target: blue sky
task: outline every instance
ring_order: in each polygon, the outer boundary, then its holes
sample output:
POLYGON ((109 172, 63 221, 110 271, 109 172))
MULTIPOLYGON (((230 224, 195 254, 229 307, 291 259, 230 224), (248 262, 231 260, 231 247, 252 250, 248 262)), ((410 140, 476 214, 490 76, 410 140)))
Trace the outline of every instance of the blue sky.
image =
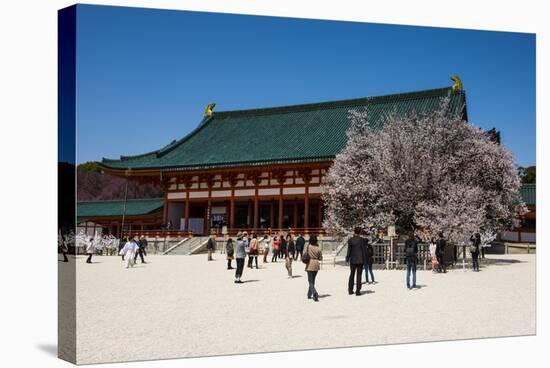
POLYGON ((485 129, 495 127, 501 131, 502 142, 512 150, 520 166, 535 165, 535 35, 528 34, 296 19, 114 7, 79 5, 77 15, 77 85, 78 163, 143 153, 160 148, 174 139, 180 138, 197 126, 207 103, 216 101, 218 111, 295 104, 371 96, 451 86, 450 76, 457 74, 461 77, 467 94, 468 115, 471 122, 485 129))

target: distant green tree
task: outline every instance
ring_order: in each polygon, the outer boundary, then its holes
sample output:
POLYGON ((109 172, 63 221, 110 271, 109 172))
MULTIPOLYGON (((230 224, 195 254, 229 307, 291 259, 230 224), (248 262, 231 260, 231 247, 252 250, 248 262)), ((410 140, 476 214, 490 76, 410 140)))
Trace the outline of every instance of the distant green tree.
POLYGON ((519 167, 518 170, 520 176, 523 184, 532 184, 536 183, 536 166, 532 165, 534 166, 524 167, 519 167))
POLYGON ((101 172, 101 168, 97 162, 89 161, 91 162, 88 162, 82 163, 77 166, 77 169, 82 172, 101 172))

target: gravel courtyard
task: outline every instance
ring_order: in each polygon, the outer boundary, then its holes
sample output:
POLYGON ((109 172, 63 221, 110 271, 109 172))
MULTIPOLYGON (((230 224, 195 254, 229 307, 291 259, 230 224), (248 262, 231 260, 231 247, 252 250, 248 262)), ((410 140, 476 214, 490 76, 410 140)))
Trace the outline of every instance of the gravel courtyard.
POLYGON ((77 355, 79 364, 106 362, 309 349, 427 341, 535 334, 535 255, 490 256, 481 265, 481 273, 455 269, 446 274, 433 274, 429 271, 418 271, 417 283, 421 288, 411 291, 405 288, 405 272, 375 270, 377 285, 363 285, 363 296, 347 295, 348 267, 325 264, 317 276, 317 289, 321 297, 318 303, 306 299, 307 277, 302 262, 294 262, 294 279, 287 278, 284 262, 261 264, 260 270, 244 268, 243 284, 233 284, 234 271, 227 271, 224 255, 216 254, 215 261, 207 262, 206 255, 184 256, 148 256, 146 265, 139 263, 134 269, 125 269, 119 256, 96 256, 93 264, 86 264, 84 257, 71 258, 71 262, 77 261, 77 355))

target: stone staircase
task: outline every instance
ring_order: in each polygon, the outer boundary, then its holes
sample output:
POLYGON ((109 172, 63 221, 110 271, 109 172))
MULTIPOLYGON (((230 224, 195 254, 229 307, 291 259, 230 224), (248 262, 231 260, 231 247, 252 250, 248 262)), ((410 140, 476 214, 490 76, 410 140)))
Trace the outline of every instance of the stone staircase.
POLYGON ((195 237, 191 238, 185 238, 176 244, 172 246, 163 253, 163 255, 188 255, 200 253, 205 250, 207 241, 208 241, 208 237, 195 237))

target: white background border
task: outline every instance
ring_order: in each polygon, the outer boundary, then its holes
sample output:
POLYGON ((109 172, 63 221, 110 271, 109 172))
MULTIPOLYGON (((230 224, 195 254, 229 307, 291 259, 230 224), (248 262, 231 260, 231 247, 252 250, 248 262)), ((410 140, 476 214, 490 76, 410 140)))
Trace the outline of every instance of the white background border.
MULTIPOLYGON (((6 367, 55 367, 70 366, 55 357, 57 326, 57 263, 53 245, 56 241, 57 145, 57 10, 73 3, 55 0, 37 1, 5 0, 0 3, 0 128, 1 192, 0 213, 1 249, 0 270, 1 274, 0 329, 0 365, 6 367)), ((529 32, 537 33, 537 149, 538 183, 537 203, 538 227, 537 309, 537 337, 487 339, 452 342, 414 344, 271 354, 257 354, 226 357, 169 360, 137 363, 125 363, 124 367, 206 367, 222 364, 226 367, 278 367, 318 365, 324 367, 335 367, 345 364, 356 364, 363 367, 404 365, 411 366, 442 365, 446 367, 483 366, 509 367, 528 366, 539 360, 548 361, 548 322, 543 308, 548 306, 548 270, 544 264, 547 215, 546 195, 542 189, 549 183, 545 174, 549 149, 542 144, 549 138, 543 111, 543 89, 550 84, 542 68, 547 55, 549 34, 543 1, 419 1, 373 1, 370 5, 365 1, 243 1, 130 1, 86 1, 92 4, 102 4, 330 19, 370 22, 529 32)), ((457 311, 456 318, 463 318, 466 323, 474 323, 465 311, 457 311)))

